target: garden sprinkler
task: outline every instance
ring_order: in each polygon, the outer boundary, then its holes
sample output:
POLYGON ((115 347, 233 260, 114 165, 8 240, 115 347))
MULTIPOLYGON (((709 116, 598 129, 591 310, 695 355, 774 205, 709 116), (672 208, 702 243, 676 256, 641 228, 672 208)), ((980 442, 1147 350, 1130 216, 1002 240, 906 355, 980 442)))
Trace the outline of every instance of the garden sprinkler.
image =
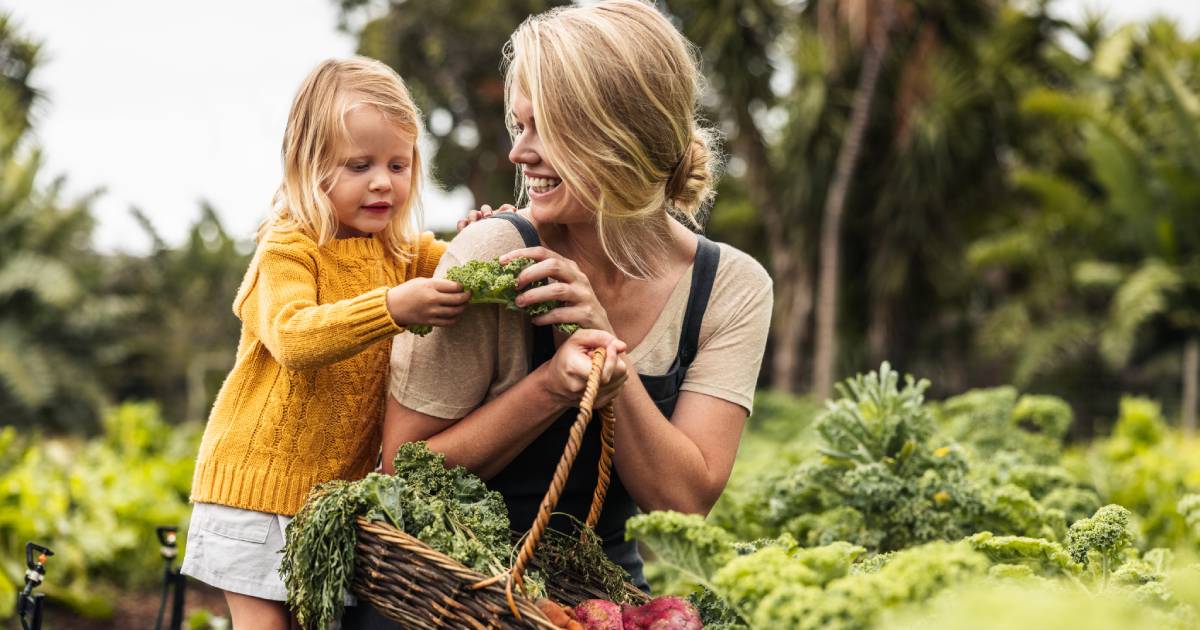
POLYGON ((160 552, 164 562, 163 591, 155 626, 155 630, 161 630, 164 612, 169 592, 172 593, 172 606, 171 621, 169 626, 170 630, 180 630, 182 626, 185 596, 186 578, 179 570, 172 567, 173 562, 177 555, 177 534, 178 528, 173 526, 160 526, 155 529, 160 545, 160 552))
POLYGON ((45 575, 45 565, 47 558, 55 554, 49 549, 29 541, 26 545, 26 560, 27 568, 24 587, 17 597, 17 612, 24 630, 40 630, 42 623, 42 615, 44 599, 44 593, 33 593, 34 589, 42 583, 45 575), (35 551, 38 555, 34 556, 35 551))

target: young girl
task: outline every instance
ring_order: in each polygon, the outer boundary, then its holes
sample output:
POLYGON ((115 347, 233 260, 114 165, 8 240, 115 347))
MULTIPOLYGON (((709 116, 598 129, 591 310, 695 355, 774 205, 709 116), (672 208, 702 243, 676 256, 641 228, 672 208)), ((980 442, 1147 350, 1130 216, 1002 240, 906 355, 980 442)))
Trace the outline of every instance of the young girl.
POLYGON ((293 102, 283 142, 284 179, 276 194, 273 214, 258 231, 258 248, 232 306, 243 324, 235 364, 218 395, 199 450, 192 487, 193 512, 183 573, 224 590, 235 628, 288 628, 292 623, 285 607, 286 591, 278 573, 284 528, 315 485, 331 480, 360 478, 374 467, 378 450, 391 337, 413 324, 448 326, 460 315, 469 297, 455 282, 430 278, 447 245, 413 229, 413 209, 419 206, 421 160, 417 145, 421 125, 418 111, 400 77, 383 63, 363 58, 324 61, 305 80, 293 102))

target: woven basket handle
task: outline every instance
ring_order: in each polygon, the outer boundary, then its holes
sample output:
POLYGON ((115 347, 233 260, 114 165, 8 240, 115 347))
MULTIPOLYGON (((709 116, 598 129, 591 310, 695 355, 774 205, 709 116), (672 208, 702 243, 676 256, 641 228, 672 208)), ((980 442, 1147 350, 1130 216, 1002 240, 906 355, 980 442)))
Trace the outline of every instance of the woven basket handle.
MULTIPOLYGON (((513 587, 516 583, 524 591, 523 573, 538 543, 548 524, 579 450, 585 430, 593 415, 593 408, 606 355, 605 349, 599 348, 592 352, 592 368, 579 405, 579 412, 570 432, 564 452, 557 466, 547 493, 543 499, 537 516, 519 552, 506 582, 506 596, 512 613, 520 620, 520 615, 513 596, 513 587)), ((615 418, 611 404, 601 410, 603 426, 601 434, 601 454, 599 462, 598 480, 586 524, 590 528, 594 527, 601 511, 610 480, 615 428, 615 418)))

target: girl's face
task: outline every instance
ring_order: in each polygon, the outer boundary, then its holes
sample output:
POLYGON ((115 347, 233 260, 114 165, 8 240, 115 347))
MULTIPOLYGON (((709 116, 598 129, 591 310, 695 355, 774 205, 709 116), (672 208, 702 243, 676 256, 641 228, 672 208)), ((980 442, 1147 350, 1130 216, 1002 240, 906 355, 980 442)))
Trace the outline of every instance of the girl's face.
POLYGON ((517 90, 514 94, 512 106, 513 118, 510 122, 517 131, 509 155, 510 161, 522 169, 530 201, 530 209, 536 221, 550 223, 584 223, 593 221, 592 212, 581 204, 576 196, 564 185, 553 165, 548 162, 542 140, 538 133, 536 122, 533 117, 532 102, 517 90))
POLYGON ((414 138, 404 133, 386 119, 378 109, 368 106, 356 106, 346 114, 346 124, 350 139, 349 146, 341 146, 339 164, 333 184, 328 192, 338 223, 337 238, 367 236, 383 231, 407 201, 410 193, 414 138))

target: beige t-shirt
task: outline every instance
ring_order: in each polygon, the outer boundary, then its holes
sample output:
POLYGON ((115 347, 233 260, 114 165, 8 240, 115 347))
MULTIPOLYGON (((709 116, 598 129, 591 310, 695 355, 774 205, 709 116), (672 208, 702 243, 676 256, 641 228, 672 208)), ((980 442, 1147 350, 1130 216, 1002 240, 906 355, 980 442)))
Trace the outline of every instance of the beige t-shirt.
MULTIPOLYGON (((528 373, 532 337, 527 315, 495 305, 470 305, 454 327, 436 328, 424 338, 402 333, 393 340, 389 392, 405 407, 439 418, 458 419, 509 388, 528 373)), ((752 257, 728 245, 720 244, 720 257, 707 308, 700 328, 697 352, 680 390, 699 392, 738 404, 750 412, 768 332, 773 298, 771 278, 752 257)), ((679 280, 661 314, 643 340, 627 352, 643 376, 663 375, 670 369, 678 349, 693 274, 690 267, 679 280)), ((516 227, 507 221, 487 220, 474 223, 457 235, 442 258, 433 277, 443 278, 447 269, 473 259, 489 260, 525 245, 516 227)))

